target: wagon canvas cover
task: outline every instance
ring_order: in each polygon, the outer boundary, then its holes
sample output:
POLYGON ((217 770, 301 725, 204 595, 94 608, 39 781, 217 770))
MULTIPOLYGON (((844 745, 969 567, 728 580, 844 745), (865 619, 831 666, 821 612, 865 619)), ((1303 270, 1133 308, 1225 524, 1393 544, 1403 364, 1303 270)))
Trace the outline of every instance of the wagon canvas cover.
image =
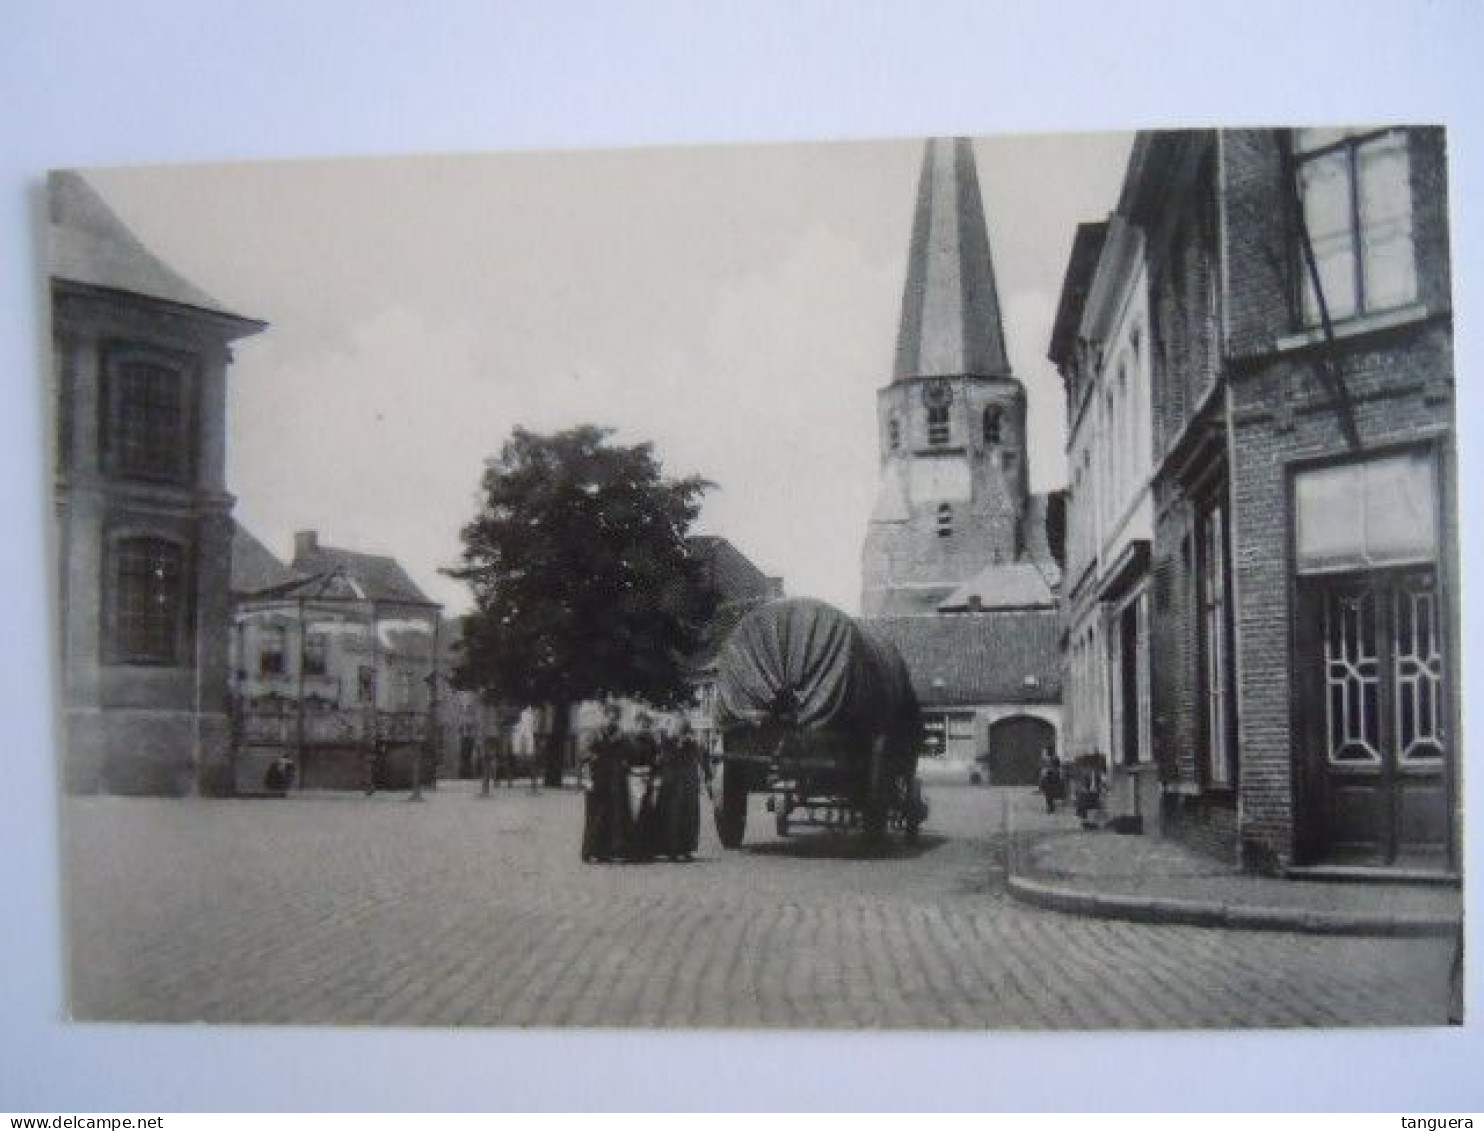
POLYGON ((822 601, 801 598, 771 602, 752 611, 735 627, 720 655, 717 719, 720 728, 788 722, 806 731, 836 729, 888 734, 909 742, 918 720, 918 706, 905 665, 894 646, 844 613, 822 601))

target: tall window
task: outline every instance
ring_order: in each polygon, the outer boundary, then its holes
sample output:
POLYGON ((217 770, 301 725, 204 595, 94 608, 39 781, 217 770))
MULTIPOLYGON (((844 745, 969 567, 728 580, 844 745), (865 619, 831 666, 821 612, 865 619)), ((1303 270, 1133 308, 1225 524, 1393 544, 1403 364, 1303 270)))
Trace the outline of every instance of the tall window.
POLYGON ((1201 517, 1199 531, 1201 633, 1205 683, 1206 745, 1209 784, 1216 786, 1229 786, 1235 781, 1230 736, 1229 654, 1227 644, 1226 556, 1223 511, 1217 506, 1201 517))
POLYGON ((119 540, 114 546, 114 603, 112 659, 120 663, 173 664, 180 662, 183 640, 183 620, 186 609, 184 555, 178 544, 152 537, 132 537, 119 540))
POLYGON ((264 625, 259 630, 259 673, 265 675, 282 675, 286 669, 286 629, 278 625, 264 625))
POLYGON ((306 676, 324 676, 327 671, 327 650, 328 638, 326 632, 319 630, 309 630, 304 641, 303 671, 306 676))
POLYGON ((897 417, 893 416, 888 420, 888 438, 890 450, 896 451, 900 448, 901 438, 901 431, 900 422, 897 417))
POLYGON ((151 361, 125 360, 112 368, 110 410, 106 431, 111 469, 118 474, 154 480, 183 481, 188 477, 190 424, 184 376, 179 369, 151 361))
POLYGON ((70 364, 68 343, 62 337, 55 337, 53 343, 52 359, 53 363, 54 421, 56 430, 55 471, 59 473, 65 472, 71 465, 71 448, 73 427, 72 414, 74 392, 70 384, 70 364))
POLYGON ((986 444, 999 444, 1001 440, 1002 409, 997 406, 989 406, 984 410, 983 421, 983 439, 986 444))
POLYGON ((947 503, 940 503, 937 509, 937 533, 940 538, 947 538, 953 535, 953 514, 951 505, 947 503))
POLYGON ((930 445, 939 446, 949 443, 950 433, 949 406, 945 403, 927 405, 928 440, 930 445))
MULTIPOLYGON (((1370 132, 1330 129, 1295 130, 1293 137, 1297 179, 1304 217, 1329 317, 1338 320, 1399 306, 1415 300, 1417 294, 1408 153, 1404 130, 1370 132)), ((1321 318, 1309 266, 1300 248, 1301 308, 1306 324, 1317 324, 1321 318)))

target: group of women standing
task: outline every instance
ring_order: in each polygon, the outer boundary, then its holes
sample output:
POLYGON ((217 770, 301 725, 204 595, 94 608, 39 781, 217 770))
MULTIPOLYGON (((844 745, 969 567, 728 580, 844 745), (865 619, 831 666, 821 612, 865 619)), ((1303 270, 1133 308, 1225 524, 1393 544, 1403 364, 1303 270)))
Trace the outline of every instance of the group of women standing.
POLYGON ((584 862, 621 860, 690 859, 699 844, 700 790, 704 753, 687 723, 682 721, 675 734, 655 735, 649 716, 640 714, 636 731, 627 734, 619 725, 620 710, 613 704, 607 710, 604 725, 592 742, 584 761, 586 793, 581 857, 584 862))

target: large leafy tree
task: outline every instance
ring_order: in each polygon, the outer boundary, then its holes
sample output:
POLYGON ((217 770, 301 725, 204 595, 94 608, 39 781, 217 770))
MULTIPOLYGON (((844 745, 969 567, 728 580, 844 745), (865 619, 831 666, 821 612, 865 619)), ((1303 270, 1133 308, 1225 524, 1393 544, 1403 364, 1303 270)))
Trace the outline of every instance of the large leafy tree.
POLYGON ((475 601, 456 678, 462 686, 480 689, 489 699, 552 706, 554 722, 545 773, 548 784, 559 785, 572 704, 613 696, 633 697, 662 708, 677 707, 689 700, 684 661, 701 643, 715 603, 701 562, 691 554, 685 539, 709 484, 700 478, 666 479, 649 443, 625 447, 612 443, 610 429, 584 426, 545 436, 517 428, 483 474, 481 510, 462 530, 462 565, 446 572, 470 585, 475 601))

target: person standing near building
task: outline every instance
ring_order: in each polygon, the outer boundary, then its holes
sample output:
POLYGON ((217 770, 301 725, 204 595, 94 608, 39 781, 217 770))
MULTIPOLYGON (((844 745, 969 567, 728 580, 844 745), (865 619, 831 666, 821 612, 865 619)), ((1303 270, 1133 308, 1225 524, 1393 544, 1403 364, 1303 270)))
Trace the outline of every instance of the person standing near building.
POLYGON ((1040 762, 1038 777, 1039 788, 1045 799, 1047 814, 1054 812, 1056 800, 1062 796, 1063 788, 1062 770, 1060 761, 1052 748, 1048 747, 1043 750, 1040 762))

